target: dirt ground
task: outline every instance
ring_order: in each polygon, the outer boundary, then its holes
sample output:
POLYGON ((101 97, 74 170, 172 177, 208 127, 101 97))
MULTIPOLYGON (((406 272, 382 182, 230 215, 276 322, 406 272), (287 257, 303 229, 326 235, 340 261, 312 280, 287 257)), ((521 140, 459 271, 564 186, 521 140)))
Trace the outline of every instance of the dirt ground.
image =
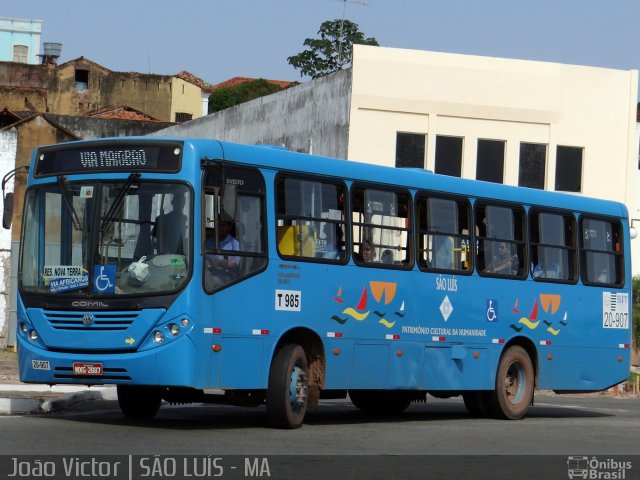
POLYGON ((11 350, 0 349, 0 384, 19 384, 17 354, 11 350))

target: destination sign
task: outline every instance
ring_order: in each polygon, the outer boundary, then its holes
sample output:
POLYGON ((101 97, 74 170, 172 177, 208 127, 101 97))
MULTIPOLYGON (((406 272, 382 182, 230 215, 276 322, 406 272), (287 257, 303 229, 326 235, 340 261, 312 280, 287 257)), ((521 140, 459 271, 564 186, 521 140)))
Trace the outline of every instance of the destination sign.
POLYGON ((181 166, 183 147, 183 142, 147 142, 114 141, 103 142, 63 144, 37 149, 34 177, 43 177, 56 175, 78 173, 151 171, 165 173, 174 173, 179 171, 181 166))

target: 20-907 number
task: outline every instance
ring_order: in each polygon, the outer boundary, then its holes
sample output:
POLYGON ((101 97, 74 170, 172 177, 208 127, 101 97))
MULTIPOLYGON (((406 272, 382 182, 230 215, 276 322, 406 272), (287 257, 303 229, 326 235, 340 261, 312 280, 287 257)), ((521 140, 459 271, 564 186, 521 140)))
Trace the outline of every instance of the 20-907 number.
POLYGON ((628 314, 623 312, 603 312, 603 328, 628 328, 628 314))

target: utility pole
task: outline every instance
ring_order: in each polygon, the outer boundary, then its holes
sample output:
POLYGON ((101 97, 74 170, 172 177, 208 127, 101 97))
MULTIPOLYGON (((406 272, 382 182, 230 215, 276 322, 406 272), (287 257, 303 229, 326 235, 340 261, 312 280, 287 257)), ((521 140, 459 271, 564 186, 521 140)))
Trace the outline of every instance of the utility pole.
POLYGON ((343 27, 346 13, 346 9, 347 3, 353 3, 362 5, 367 6, 368 4, 363 1, 359 0, 335 0, 343 2, 343 8, 340 26, 339 38, 338 51, 338 58, 337 63, 341 68, 342 52, 342 45, 343 27))

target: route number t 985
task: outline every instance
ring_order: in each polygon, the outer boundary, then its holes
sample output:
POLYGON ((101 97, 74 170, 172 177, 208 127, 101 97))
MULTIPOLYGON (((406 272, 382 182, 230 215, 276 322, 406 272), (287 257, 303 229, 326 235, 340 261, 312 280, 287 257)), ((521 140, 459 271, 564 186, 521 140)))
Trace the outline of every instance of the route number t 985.
POLYGON ((275 310, 292 311, 301 311, 301 291, 283 290, 275 290, 275 310))

